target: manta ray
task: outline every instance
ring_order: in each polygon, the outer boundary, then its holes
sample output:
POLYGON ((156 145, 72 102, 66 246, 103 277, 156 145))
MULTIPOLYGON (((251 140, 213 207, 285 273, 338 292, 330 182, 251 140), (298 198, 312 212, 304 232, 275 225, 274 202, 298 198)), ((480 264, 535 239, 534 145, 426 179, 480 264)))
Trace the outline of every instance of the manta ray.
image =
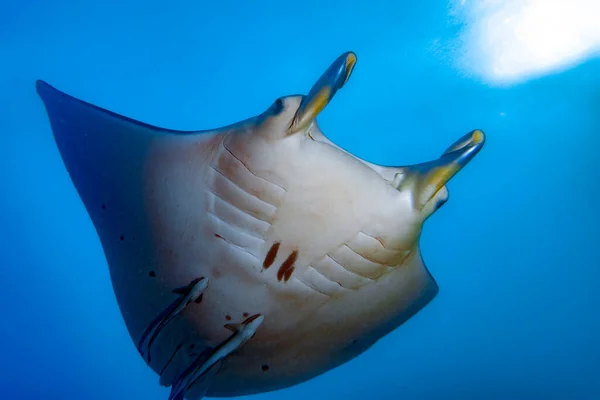
POLYGON ((446 183, 481 150, 485 134, 477 128, 454 142, 435 160, 414 165, 381 166, 359 158, 330 141, 320 130, 315 118, 347 82, 358 60, 353 52, 342 53, 318 79, 308 94, 279 97, 261 114, 222 128, 194 131, 179 131, 158 127, 120 115, 71 96, 39 80, 36 89, 45 106, 58 151, 96 231, 105 255, 116 299, 129 333, 144 362, 159 375, 159 384, 171 388, 169 400, 240 396, 282 389, 305 382, 357 357, 424 307, 438 294, 438 286, 425 264, 418 244, 424 222, 449 199, 446 183))

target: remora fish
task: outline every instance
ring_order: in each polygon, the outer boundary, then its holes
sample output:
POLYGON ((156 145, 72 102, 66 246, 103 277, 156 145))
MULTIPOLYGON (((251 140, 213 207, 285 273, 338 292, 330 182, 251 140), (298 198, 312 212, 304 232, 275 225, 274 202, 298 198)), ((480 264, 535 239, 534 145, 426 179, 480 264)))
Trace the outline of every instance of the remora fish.
POLYGON ((153 343, 165 327, 171 322, 189 306, 193 303, 199 304, 202 300, 202 296, 208 284, 208 280, 203 278, 197 278, 188 285, 172 290, 173 293, 180 295, 180 297, 172 303, 162 312, 154 320, 147 328, 139 342, 138 346, 138 350, 142 355, 146 352, 146 358, 147 362, 151 362, 151 348, 153 343))

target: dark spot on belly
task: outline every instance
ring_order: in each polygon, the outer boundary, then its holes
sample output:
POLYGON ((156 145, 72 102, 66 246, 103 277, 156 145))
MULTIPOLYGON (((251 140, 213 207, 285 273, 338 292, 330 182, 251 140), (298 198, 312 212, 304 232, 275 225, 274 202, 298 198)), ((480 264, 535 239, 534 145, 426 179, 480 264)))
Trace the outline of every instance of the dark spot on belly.
POLYGON ((265 372, 269 370, 269 365, 265 364, 264 363, 261 367, 261 370, 265 372))
POLYGON ((106 208, 106 206, 103 202, 101 205, 101 208, 105 210, 106 208))
POLYGON ((290 278, 292 274, 295 269, 293 266, 286 270, 283 277, 284 282, 287 282, 290 278))
POLYGON ((267 269, 272 265, 275 260, 278 251, 280 246, 280 242, 275 242, 271 247, 266 255, 263 265, 264 269, 267 269))
POLYGON ((225 318, 228 322, 229 321, 231 320, 231 316, 227 315, 226 314, 225 318))
POLYGON ((279 269, 277 275, 277 279, 280 281, 285 279, 286 283, 290 278, 293 272, 294 268, 294 264, 297 259, 298 255, 298 251, 294 250, 282 264, 279 269))
POLYGON ((149 274, 150 277, 156 277, 156 275, 155 271, 150 271, 149 274))
POLYGON ((122 234, 120 237, 120 241, 124 241, 124 237, 122 234))
POLYGON ((245 312, 244 314, 243 312, 243 317, 246 318, 249 316, 249 313, 245 312))

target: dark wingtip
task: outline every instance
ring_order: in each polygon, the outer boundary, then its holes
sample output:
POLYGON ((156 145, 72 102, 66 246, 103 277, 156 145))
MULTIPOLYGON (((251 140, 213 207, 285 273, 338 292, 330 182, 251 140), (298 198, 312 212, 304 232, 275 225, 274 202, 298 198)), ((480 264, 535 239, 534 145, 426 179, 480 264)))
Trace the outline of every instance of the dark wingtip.
POLYGON ((37 93, 41 95, 41 92, 51 87, 47 82, 38 79, 37 81, 36 79, 36 89, 37 93))
POLYGON ((48 95, 55 94, 53 95, 59 94, 63 94, 55 88, 46 82, 42 80, 36 80, 36 91, 41 98, 45 101, 48 95))

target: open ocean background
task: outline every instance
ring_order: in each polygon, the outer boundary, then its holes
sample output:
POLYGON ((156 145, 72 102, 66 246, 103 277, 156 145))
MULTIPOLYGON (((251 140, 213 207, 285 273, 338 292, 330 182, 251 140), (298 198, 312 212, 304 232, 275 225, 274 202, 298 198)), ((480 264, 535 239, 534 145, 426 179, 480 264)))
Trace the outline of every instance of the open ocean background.
POLYGON ((0 0, 0 133, 2 140, 0 199, 0 400, 167 400, 169 392, 137 353, 120 315, 99 240, 58 153, 43 104, 34 90, 38 78, 76 97, 143 122, 175 129, 209 129, 262 113, 278 96, 307 92, 326 67, 343 51, 354 50, 359 58, 351 79, 319 117, 320 128, 336 143, 360 157, 381 164, 410 164, 436 158, 455 140, 476 127, 487 133, 487 143, 478 156, 448 184, 451 200, 425 223, 421 244, 425 260, 441 291, 431 304, 360 357, 309 382, 285 390, 254 396, 255 400, 296 399, 600 399, 600 56, 600 2, 592 0, 420 1, 230 1, 0 0))

